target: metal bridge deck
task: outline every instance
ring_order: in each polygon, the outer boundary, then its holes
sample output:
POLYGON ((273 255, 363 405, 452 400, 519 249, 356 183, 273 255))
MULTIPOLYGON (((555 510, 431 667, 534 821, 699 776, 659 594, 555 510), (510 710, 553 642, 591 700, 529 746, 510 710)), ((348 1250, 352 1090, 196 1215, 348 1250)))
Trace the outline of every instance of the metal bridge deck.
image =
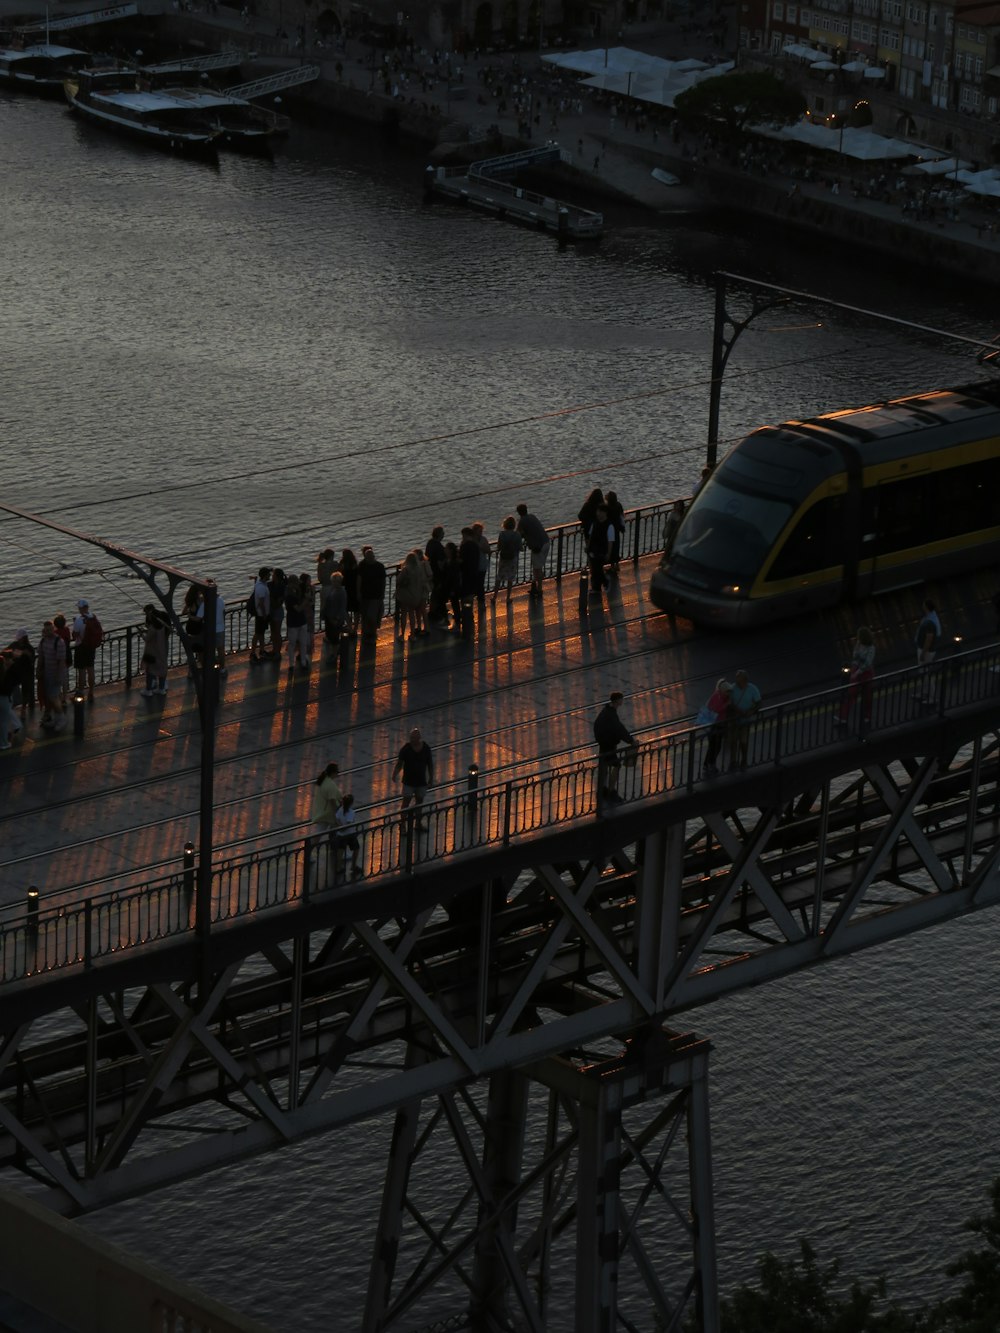
MULTIPOLYGON (((622 718, 639 739, 689 721, 718 679, 743 665, 770 704, 836 685, 854 625, 866 616, 876 632, 879 672, 909 664, 920 602, 916 592, 884 597, 869 605, 787 623, 750 638, 699 632, 685 622, 672 623, 647 602, 646 587, 653 560, 624 564, 609 598, 581 615, 577 574, 548 582, 544 599, 536 605, 518 588, 511 603, 488 604, 472 640, 438 629, 425 639, 397 640, 391 620, 384 623, 377 646, 356 643, 332 662, 318 651, 308 674, 273 663, 249 664, 245 654, 228 657, 216 748, 216 849, 241 841, 245 849, 308 833, 313 779, 330 759, 339 762, 343 790, 353 790, 359 811, 394 796, 391 765, 411 726, 418 725, 434 751, 438 796, 463 789, 470 764, 477 764, 481 786, 516 773, 539 771, 571 755, 589 760, 593 752, 592 719, 612 688, 627 694, 622 718)), ((0 815, 0 907, 22 908, 29 885, 38 886, 45 904, 68 902, 109 883, 119 887, 179 868, 185 842, 197 839, 199 730, 195 693, 185 670, 172 671, 166 700, 141 698, 138 684, 99 686, 81 740, 69 728, 57 737, 40 731, 36 714, 27 716, 29 739, 0 757, 5 800, 0 815)), ((987 639, 993 627, 992 584, 984 577, 948 586, 941 597, 942 623, 966 645, 987 639)))

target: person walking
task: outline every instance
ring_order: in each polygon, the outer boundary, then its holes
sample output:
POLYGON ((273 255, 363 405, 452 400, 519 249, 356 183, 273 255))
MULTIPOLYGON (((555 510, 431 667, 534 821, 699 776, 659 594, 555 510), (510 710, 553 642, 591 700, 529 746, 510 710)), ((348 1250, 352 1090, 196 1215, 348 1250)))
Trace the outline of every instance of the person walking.
POLYGON ((935 659, 941 639, 942 628, 935 602, 928 597, 922 603, 922 616, 915 635, 915 646, 918 671, 917 677, 916 693, 919 703, 932 703, 932 682, 930 668, 935 659))
POLYGON ((548 553, 551 543, 543 524, 538 517, 530 512, 526 504, 521 503, 516 506, 516 511, 519 517, 517 527, 531 553, 531 577, 530 596, 541 597, 548 553))
POLYGON ((360 615, 360 606, 358 586, 358 573, 359 563, 351 548, 344 548, 341 554, 340 569, 343 576, 345 591, 347 595, 347 615, 345 633, 347 637, 357 637, 360 615))
POLYGON ((731 701, 732 685, 723 677, 717 681, 715 689, 696 717, 696 725, 708 726, 708 744, 702 772, 703 777, 714 777, 718 775, 718 759, 731 719, 731 701))
POLYGON ((753 716, 758 712, 761 704, 761 693, 757 686, 750 681, 747 672, 743 669, 736 671, 730 695, 731 730, 733 739, 734 764, 742 768, 747 764, 750 729, 753 716))
POLYGON ((872 704, 872 681, 874 677, 875 645, 870 628, 864 625, 858 627, 852 646, 853 650, 849 668, 849 684, 848 691, 841 703, 836 721, 838 728, 846 728, 859 690, 862 692, 862 718, 865 726, 870 725, 872 704))
POLYGON ((478 521, 472 524, 472 535, 478 546, 478 559, 476 589, 476 600, 481 609, 485 607, 486 589, 490 562, 492 558, 492 549, 490 541, 485 535, 484 524, 478 521))
POLYGON ((598 747, 598 797, 597 808, 599 814, 605 804, 617 805, 624 801, 617 788, 621 764, 620 745, 635 746, 635 740, 618 715, 625 696, 620 691, 613 691, 595 719, 593 726, 594 737, 598 747))
POLYGON ((280 658, 283 641, 283 629, 285 613, 285 598, 287 587, 287 581, 284 571, 278 566, 272 570, 268 583, 270 610, 269 616, 270 654, 273 659, 280 658))
POLYGON ((335 762, 331 762, 316 776, 313 794, 313 800, 311 817, 314 822, 320 825, 323 830, 332 834, 336 829, 336 815, 343 801, 343 794, 339 784, 339 767, 335 762))
POLYGON ((405 811, 412 801, 419 808, 423 804, 427 790, 434 782, 433 757, 431 748, 422 738, 419 728, 414 728, 410 731, 408 740, 400 749, 392 774, 393 780, 402 777, 402 795, 401 810, 405 811))

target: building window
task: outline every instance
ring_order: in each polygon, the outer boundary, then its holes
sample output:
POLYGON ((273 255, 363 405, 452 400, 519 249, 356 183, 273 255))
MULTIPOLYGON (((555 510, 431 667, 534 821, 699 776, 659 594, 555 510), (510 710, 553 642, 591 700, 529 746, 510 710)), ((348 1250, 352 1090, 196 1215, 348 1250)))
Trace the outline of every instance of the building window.
POLYGON ((977 79, 981 79, 984 71, 984 62, 982 57, 978 56, 975 59, 975 75, 977 79))
POLYGON ((774 0, 773 9, 773 17, 777 20, 784 20, 784 7, 783 0, 774 0))
POLYGON ((797 5, 787 4, 786 16, 788 23, 793 24, 797 22, 797 5))

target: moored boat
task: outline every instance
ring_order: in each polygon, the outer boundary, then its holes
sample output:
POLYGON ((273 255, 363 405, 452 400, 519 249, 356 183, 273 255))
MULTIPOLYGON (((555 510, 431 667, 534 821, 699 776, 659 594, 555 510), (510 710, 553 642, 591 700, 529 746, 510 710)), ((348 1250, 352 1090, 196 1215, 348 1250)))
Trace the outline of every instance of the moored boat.
POLYGON ((94 71, 66 83, 66 94, 72 108, 98 124, 176 151, 231 149, 254 152, 267 151, 273 140, 288 131, 288 119, 242 98, 184 81, 184 71, 155 75, 149 70, 120 70, 94 71))
POLYGON ((73 76, 91 61, 89 52, 78 49, 45 42, 21 46, 0 46, 0 86, 50 96, 60 96, 66 79, 73 76))
POLYGON ((206 125, 199 111, 166 93, 152 89, 134 70, 89 70, 65 81, 64 88, 69 105, 76 113, 98 125, 168 151, 198 155, 216 155, 218 131, 206 125))

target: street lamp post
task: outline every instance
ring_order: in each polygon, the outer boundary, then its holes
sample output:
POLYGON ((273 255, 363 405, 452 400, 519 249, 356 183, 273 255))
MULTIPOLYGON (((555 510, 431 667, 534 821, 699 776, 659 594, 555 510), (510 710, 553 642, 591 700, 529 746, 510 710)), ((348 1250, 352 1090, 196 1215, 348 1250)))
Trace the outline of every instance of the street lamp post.
POLYGON ((216 626, 218 595, 214 580, 195 575, 69 526, 0 501, 0 510, 97 547, 125 565, 145 582, 166 612, 182 644, 195 681, 198 695, 201 742, 198 861, 196 875, 195 926, 201 946, 200 990, 206 995, 210 971, 209 948, 212 915, 211 908, 213 862, 214 767, 217 676, 216 667, 216 626), (200 673, 192 642, 174 607, 174 596, 181 583, 193 585, 204 594, 204 615, 202 667, 200 673), (157 582, 160 575, 168 585, 165 591, 157 582))

